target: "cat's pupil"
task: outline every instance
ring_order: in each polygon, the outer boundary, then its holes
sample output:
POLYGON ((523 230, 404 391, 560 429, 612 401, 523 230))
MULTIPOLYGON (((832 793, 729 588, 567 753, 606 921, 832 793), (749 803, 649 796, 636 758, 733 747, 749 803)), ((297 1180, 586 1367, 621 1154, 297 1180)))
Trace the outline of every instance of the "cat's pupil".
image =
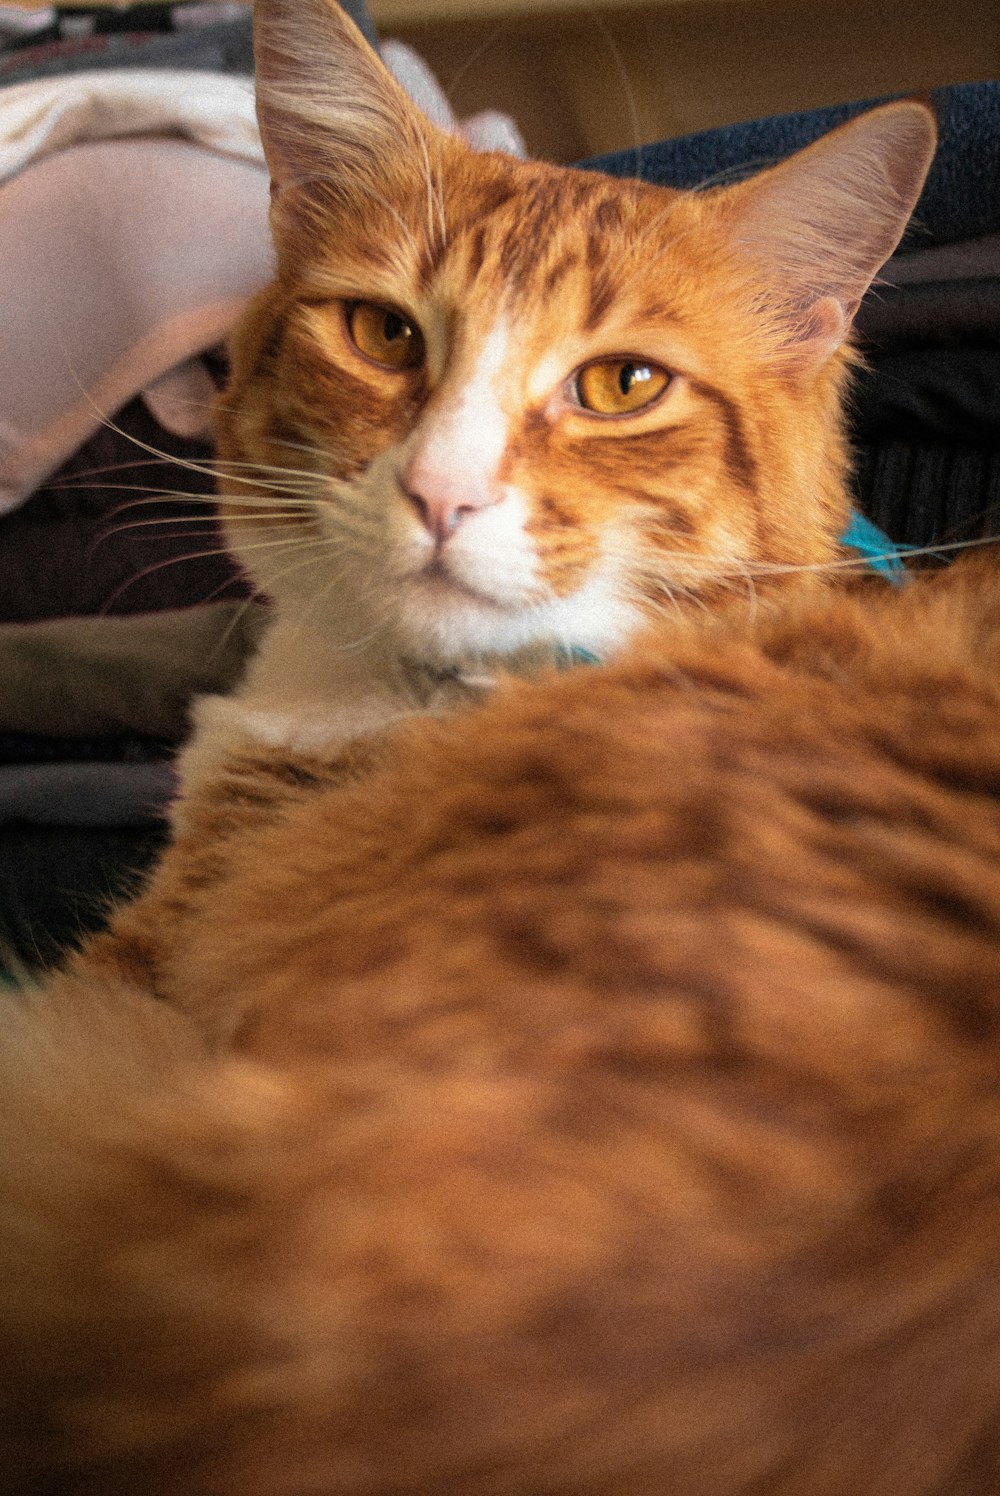
POLYGON ((408 326, 398 314, 390 311, 385 314, 383 331, 386 342, 391 343, 402 337, 406 337, 409 332, 408 326))
POLYGON ((645 366, 637 366, 632 363, 624 363, 621 368, 618 381, 620 391, 623 396, 629 395, 635 385, 647 381, 652 377, 651 370, 645 366))

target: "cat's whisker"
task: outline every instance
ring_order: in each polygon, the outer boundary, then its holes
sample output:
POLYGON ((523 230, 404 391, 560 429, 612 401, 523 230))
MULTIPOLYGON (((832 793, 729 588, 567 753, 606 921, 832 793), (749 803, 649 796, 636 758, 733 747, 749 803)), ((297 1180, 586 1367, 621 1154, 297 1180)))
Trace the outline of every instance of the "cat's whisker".
MULTIPOLYGON (((233 523, 241 520, 290 519, 311 515, 314 511, 314 502, 299 495, 236 495, 223 492, 216 494, 187 495, 182 491, 149 489, 139 489, 143 496, 119 503, 111 513, 115 516, 133 511, 154 510, 161 507, 171 510, 180 505, 209 512, 222 519, 222 505, 226 508, 226 519, 233 523)), ((131 492, 128 485, 122 485, 121 492, 131 492)))
POLYGON ((996 544, 996 537, 979 537, 971 539, 930 544, 921 547, 903 546, 879 554, 869 553, 865 555, 838 557, 827 562, 813 563, 782 563, 762 561, 748 563, 754 576, 762 577, 801 574, 822 574, 845 571, 868 572, 875 561, 894 562, 939 557, 946 553, 958 552, 974 547, 996 544))
MULTIPOLYGON (((86 551, 88 561, 93 559, 98 549, 104 544, 136 528, 133 524, 108 528, 104 530, 95 538, 86 551)), ((182 538, 188 539, 212 538, 220 541, 220 547, 225 548, 218 528, 212 527, 185 531, 182 538)), ((156 535, 145 538, 155 540, 156 535)))
MULTIPOLYGON (((272 486, 266 478, 254 478, 248 474, 228 472, 226 467, 233 466, 224 460, 210 464, 201 463, 172 454, 166 453, 123 429, 101 410, 84 390, 84 395, 99 417, 101 424, 139 449, 162 461, 166 461, 180 468, 207 476, 215 482, 228 477, 253 487, 268 488, 272 486)), ((267 472, 267 464, 248 462, 235 465, 267 472)), ((309 477, 315 482, 317 477, 302 472, 298 475, 304 478, 309 477)), ((281 471, 292 473, 297 470, 286 469, 281 471)))
MULTIPOLYGON (((324 463, 328 458, 328 453, 318 445, 310 443, 292 441, 285 437, 277 438, 276 436, 273 440, 273 445, 287 448, 291 451, 300 451, 310 456, 317 457, 324 463)), ((246 464, 252 466, 256 464, 246 464)))
MULTIPOLYGON (((664 605, 669 603, 679 618, 683 618, 686 614, 680 594, 686 590, 673 579, 663 576, 653 579, 658 592, 662 595, 664 605)), ((650 579, 646 578, 647 586, 637 593, 641 605, 644 600, 647 611, 650 604, 659 609, 660 604, 658 600, 654 601, 649 595, 648 586, 650 579)))
MULTIPOLYGON (((80 481, 100 476, 102 472, 127 472, 138 466, 165 466, 165 461, 157 460, 143 464, 127 462, 113 468, 89 470, 60 481, 46 484, 46 488, 62 492, 85 491, 89 490, 140 493, 201 503, 211 502, 217 495, 217 489, 202 493, 186 489, 172 489, 159 484, 120 483, 80 481)), ((315 492, 321 481, 313 477, 311 483, 307 483, 304 473, 298 484, 272 482, 268 487, 276 502, 280 502, 284 492, 292 501, 315 492)), ((242 474, 226 473, 221 470, 211 475, 216 486, 224 480, 246 482, 242 474)), ((233 496, 233 502, 252 503, 260 501, 257 495, 233 496)), ((287 473, 296 476, 293 469, 274 469, 276 473, 287 473)), ((247 464, 259 472, 263 471, 260 464, 247 464)))
POLYGON ((116 588, 104 601, 103 610, 108 610, 135 585, 153 575, 169 567, 197 560, 213 558, 229 554, 225 547, 217 546, 202 551, 186 553, 179 556, 169 557, 150 565, 131 575, 116 588))
MULTIPOLYGON (((273 463, 260 459, 245 462, 227 458, 218 458, 214 464, 217 475, 224 476, 228 473, 234 480, 247 481, 236 469, 247 468, 264 476, 276 475, 293 478, 304 484, 317 486, 339 481, 333 477, 309 468, 291 467, 273 463)), ((293 444, 283 440, 280 444, 325 460, 329 457, 319 449, 303 444, 293 444)))
POLYGON ((610 55, 619 80, 621 92, 629 118, 630 132, 632 136, 632 146, 635 153, 635 167, 632 175, 635 180, 642 180, 642 134, 635 92, 631 84, 621 51, 605 19, 598 11, 594 10, 591 14, 591 20, 600 34, 610 55))
MULTIPOLYGON (((219 539, 220 545, 225 546, 224 531, 221 518, 209 508, 194 514, 182 515, 159 515, 147 518, 107 524, 93 542, 94 548, 115 537, 133 531, 147 530, 153 532, 148 538, 155 539, 157 534, 176 533, 177 529, 190 536, 211 535, 219 539)), ((231 516, 228 523, 255 526, 271 526, 295 520, 295 516, 286 510, 231 516)), ((135 506, 127 505, 109 515, 109 520, 135 506)))
POLYGON ((508 29, 504 24, 500 24, 487 33, 484 41, 472 49, 465 59, 449 77, 444 92, 450 103, 459 84, 468 72, 478 64, 504 35, 508 29))
POLYGON ((158 458, 130 458, 120 462, 76 470, 73 474, 59 481, 50 480, 45 484, 46 488, 62 489, 74 486, 76 480, 94 478, 107 474, 112 474, 144 468, 168 466, 173 462, 173 457, 165 456, 158 458))
MULTIPOLYGON (((384 599, 376 596, 373 600, 381 605, 369 632, 352 640, 338 640, 333 647, 336 653, 350 653, 364 648, 387 635, 392 623, 392 614, 384 599)), ((309 612, 314 612, 329 596, 340 580, 343 572, 328 577, 326 584, 314 597, 304 610, 300 623, 304 629, 309 612)))
MULTIPOLYGON (((242 617, 248 607, 254 605, 263 606, 263 595, 256 589, 252 579, 246 572, 237 572, 234 576, 225 579, 200 598, 199 607, 216 602, 229 588, 238 583, 249 589, 248 595, 242 598, 229 598, 222 601, 239 603, 238 616, 242 617)), ((233 622, 227 625, 224 637, 228 638, 232 632, 233 622)), ((221 646, 217 643, 212 653, 212 658, 221 646)))
POLYGON ((442 255, 446 252, 448 245, 448 227, 445 202, 445 195, 441 171, 439 162, 434 176, 435 196, 436 200, 440 233, 439 251, 442 255))
POLYGON ((427 197, 427 246, 428 254, 432 262, 445 250, 447 243, 447 230, 443 194, 437 177, 431 162, 427 139, 420 133, 417 137, 417 144, 421 154, 427 197))
POLYGON ((211 400, 196 399, 192 396, 170 395, 170 402, 171 406, 181 406, 209 413, 214 412, 219 396, 223 392, 220 386, 211 400))
MULTIPOLYGON (((179 538, 189 540, 205 538, 216 540, 219 555, 231 554, 231 549, 219 524, 205 524, 206 517, 191 516, 174 519, 166 518, 134 522, 105 528, 96 536, 89 546, 86 553, 88 560, 93 559, 100 547, 129 532, 149 526, 153 527, 153 533, 142 538, 155 542, 160 536, 157 527, 173 524, 190 526, 201 523, 202 528, 188 528, 181 531, 179 538)), ((240 541, 241 549, 250 550, 281 545, 302 543, 298 538, 286 539, 276 539, 256 542, 240 541)), ((176 536, 178 531, 169 532, 176 536)))
MULTIPOLYGON (((255 546, 241 545, 241 550, 248 550, 265 548, 274 550, 295 548, 301 555, 302 550, 318 548, 336 549, 337 541, 331 537, 319 537, 312 540, 305 540, 298 537, 292 537, 255 546)), ((256 603, 260 605, 261 594, 256 590, 243 604, 223 635, 223 641, 229 637, 248 607, 256 603)), ((285 568, 276 575, 279 580, 297 569, 293 567, 285 568)), ((325 556, 311 557, 303 564, 308 565, 321 560, 325 562, 325 556)), ((209 596, 214 596, 229 584, 223 583, 209 596)), ((253 582, 248 576, 246 580, 253 582)))
POLYGON ((739 586, 741 590, 745 590, 748 607, 747 617, 751 623, 756 620, 759 610, 759 597, 753 577, 744 563, 733 563, 737 572, 737 576, 726 581, 731 581, 734 591, 739 586))
MULTIPOLYGON (((330 553, 342 549, 331 536, 313 542, 304 542, 300 549, 319 548, 320 554, 311 556, 282 569, 273 576, 273 581, 284 581, 297 572, 312 566, 322 565, 325 583, 300 610, 295 620, 296 626, 304 632, 309 616, 340 582, 343 571, 330 573, 329 562, 330 553)), ((378 618, 372 631, 359 639, 331 643, 330 647, 336 652, 349 652, 362 648, 385 632, 391 621, 391 614, 384 604, 384 598, 380 598, 382 617, 378 618)))
POLYGON ((67 483, 60 486, 61 490, 70 492, 95 490, 101 492, 115 492, 145 495, 127 504, 123 502, 115 512, 121 512, 127 508, 148 506, 160 502, 173 504, 179 501, 203 507, 226 503, 248 508, 272 505, 284 512, 290 512, 298 508, 306 512, 311 508, 313 497, 304 491, 289 489, 283 493, 278 485, 274 485, 266 495, 229 494, 219 490, 203 493, 196 493, 189 490, 164 488, 160 485, 67 483))
MULTIPOLYGON (((137 529, 202 524, 210 520, 215 520, 218 526, 221 522, 216 514, 211 514, 177 516, 165 515, 142 520, 132 520, 115 526, 105 533, 118 534, 137 529)), ((258 514, 227 516, 226 524, 268 525, 289 520, 289 512, 280 510, 263 511, 258 514)))
MULTIPOLYGON (((105 609, 111 607, 131 587, 166 568, 192 561, 222 557, 232 560, 232 554, 226 545, 220 544, 202 550, 169 557, 148 566, 133 574, 116 589, 105 601, 105 609)), ((241 550, 249 551, 269 550, 273 551, 295 547, 302 548, 314 544, 318 545, 326 542, 306 542, 297 538, 241 544, 241 550)), ((103 537, 98 537, 97 545, 103 537)))
POLYGON ((326 536, 307 538, 296 536, 285 536, 271 540, 240 541, 240 552, 292 549, 304 550, 316 547, 323 547, 332 552, 342 551, 346 548, 340 538, 326 536))
MULTIPOLYGON (((64 347, 65 366, 76 385, 83 400, 97 418, 99 425, 156 459, 216 480, 217 472, 214 465, 208 465, 165 452, 127 431, 112 419, 95 400, 78 375, 64 347)), ((249 477, 240 481, 253 482, 249 477)))
MULTIPOLYGON (((218 639, 209 657, 214 660, 223 653, 238 628, 251 608, 264 609, 265 605, 259 592, 253 590, 246 598, 242 599, 218 639)), ((227 584, 222 584, 209 595, 208 601, 212 601, 227 584)), ((251 579, 244 577, 244 579, 252 584, 251 579)))
MULTIPOLYGON (((233 468, 245 467, 262 471, 285 472, 305 478, 310 477, 317 481, 337 481, 332 479, 327 480, 322 473, 310 468, 288 468, 259 459, 252 461, 240 461, 231 457, 218 462, 233 468)), ((287 449, 293 452, 301 452, 325 464, 329 458, 329 452, 316 443, 294 441, 286 437, 274 437, 270 438, 271 445, 287 449)))
MULTIPOLYGON (((375 187, 367 177, 360 177, 354 183, 354 190, 368 198, 386 212, 399 231, 399 247, 408 246, 419 258, 419 250, 410 222, 393 202, 375 187)), ((316 173, 304 173, 289 179, 288 184, 303 187, 313 183, 329 186, 332 179, 327 175, 316 173)), ((402 261, 399 269, 405 269, 402 261)), ((387 242, 386 249, 392 247, 387 242)))
POLYGON ((415 238, 409 221, 391 201, 383 194, 375 190, 370 183, 366 183, 364 188, 366 195, 376 202, 385 210, 396 223, 401 232, 401 243, 409 245, 412 249, 416 250, 415 238))

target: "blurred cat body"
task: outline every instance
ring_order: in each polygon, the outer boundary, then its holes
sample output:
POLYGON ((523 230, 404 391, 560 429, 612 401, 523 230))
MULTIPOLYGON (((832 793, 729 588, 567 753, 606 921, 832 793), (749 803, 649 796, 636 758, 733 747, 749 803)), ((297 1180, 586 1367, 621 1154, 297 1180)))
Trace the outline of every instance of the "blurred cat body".
POLYGON ((1000 586, 961 568, 895 594, 803 598, 757 623, 667 628, 615 665, 503 688, 477 711, 401 725, 385 765, 352 787, 294 759, 269 783, 259 764, 195 819, 140 902, 63 976, 9 1013, 0 1065, 0 1324, 0 1489, 14 1493, 283 1496, 301 1492, 486 1496, 759 1496, 994 1496, 1000 1471, 1000 747, 1000 586))

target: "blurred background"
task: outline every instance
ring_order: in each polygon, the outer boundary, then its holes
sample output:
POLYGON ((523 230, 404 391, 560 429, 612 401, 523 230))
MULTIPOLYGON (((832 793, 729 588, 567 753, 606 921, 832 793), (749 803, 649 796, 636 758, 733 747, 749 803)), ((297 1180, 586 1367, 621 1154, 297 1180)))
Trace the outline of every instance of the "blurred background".
POLYGON ((533 155, 567 161, 727 123, 827 104, 1000 77, 1000 11, 996 0, 774 0, 663 0, 642 4, 616 0, 368 0, 379 34, 407 41, 427 59, 461 116, 485 107, 500 107, 514 116, 533 155))

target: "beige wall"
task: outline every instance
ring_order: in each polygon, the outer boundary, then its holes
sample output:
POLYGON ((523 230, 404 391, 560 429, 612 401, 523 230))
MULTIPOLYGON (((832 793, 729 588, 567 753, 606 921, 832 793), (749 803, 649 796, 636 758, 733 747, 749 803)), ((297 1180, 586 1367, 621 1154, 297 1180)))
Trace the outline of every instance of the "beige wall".
POLYGON ((515 115, 534 154, 564 160, 734 121, 888 92, 919 91, 941 84, 1000 76, 1000 19, 996 0, 747 0, 672 0, 641 6, 618 0, 590 6, 575 0, 369 0, 381 33, 406 39, 428 59, 462 114, 493 104, 515 115))

